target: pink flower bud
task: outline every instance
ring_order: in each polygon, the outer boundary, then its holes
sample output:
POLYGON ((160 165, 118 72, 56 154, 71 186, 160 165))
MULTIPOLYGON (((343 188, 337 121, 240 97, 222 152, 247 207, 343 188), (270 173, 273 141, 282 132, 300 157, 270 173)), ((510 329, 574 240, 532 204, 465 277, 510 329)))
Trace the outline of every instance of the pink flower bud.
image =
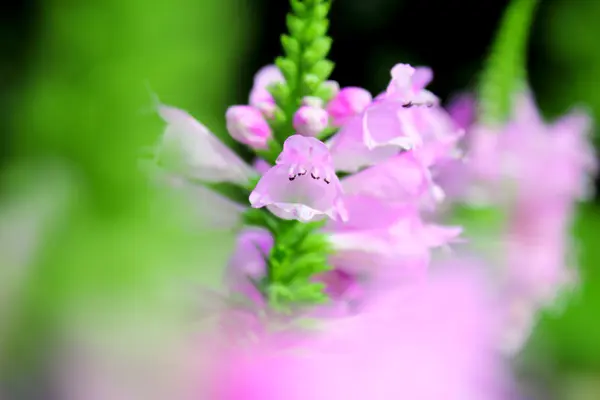
POLYGON ((302 101, 302 105, 307 106, 315 107, 319 108, 323 108, 323 101, 321 98, 313 96, 305 96, 302 101))
POLYGON ((328 112, 321 108, 312 106, 301 106, 294 116, 293 123, 294 127, 300 135, 314 137, 327 127, 329 117, 328 112))
POLYGON ((356 87, 348 87, 341 90, 327 105, 327 110, 332 119, 334 125, 339 126, 344 124, 353 116, 363 112, 372 101, 372 97, 370 93, 364 89, 356 87))
POLYGON ((271 138, 272 134, 270 127, 259 110, 250 106, 231 106, 226 113, 227 128, 231 136, 236 140, 253 148, 258 148, 263 149, 267 147, 267 141, 271 138))

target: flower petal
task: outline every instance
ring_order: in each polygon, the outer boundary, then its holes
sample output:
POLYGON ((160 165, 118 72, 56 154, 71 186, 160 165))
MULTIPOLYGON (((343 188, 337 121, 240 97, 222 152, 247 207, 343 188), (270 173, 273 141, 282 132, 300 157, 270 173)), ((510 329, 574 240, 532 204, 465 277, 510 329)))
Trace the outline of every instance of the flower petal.
POLYGON ((258 208, 266 206, 275 214, 284 219, 297 219, 304 222, 320 218, 326 215, 333 219, 346 219, 346 214, 342 200, 342 191, 341 186, 331 164, 331 157, 325 144, 314 138, 294 134, 285 141, 283 150, 276 162, 277 164, 264 174, 251 194, 249 199, 252 207, 258 208))
POLYGON ((167 125, 158 150, 158 158, 168 168, 191 178, 195 178, 208 182, 230 182, 244 185, 257 173, 215 136, 203 125, 185 111, 169 106, 161 105, 158 110, 160 115, 167 125))

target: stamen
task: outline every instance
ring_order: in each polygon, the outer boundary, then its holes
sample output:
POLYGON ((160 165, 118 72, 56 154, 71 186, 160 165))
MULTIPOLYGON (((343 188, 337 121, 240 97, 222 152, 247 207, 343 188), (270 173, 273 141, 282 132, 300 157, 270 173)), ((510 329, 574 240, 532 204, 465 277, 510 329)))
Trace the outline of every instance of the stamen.
POLYGON ((317 167, 313 167, 311 173, 311 177, 316 180, 320 179, 320 173, 318 168, 317 167))

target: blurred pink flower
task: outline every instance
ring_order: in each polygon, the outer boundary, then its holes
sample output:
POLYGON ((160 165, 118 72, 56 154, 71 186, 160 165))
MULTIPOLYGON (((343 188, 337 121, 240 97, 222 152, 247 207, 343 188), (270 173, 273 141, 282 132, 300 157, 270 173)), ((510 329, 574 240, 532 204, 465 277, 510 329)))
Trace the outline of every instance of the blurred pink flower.
POLYGON ((229 182, 244 185, 257 173, 215 136, 203 125, 186 112, 176 108, 164 105, 160 105, 158 109, 159 114, 167 125, 158 148, 158 158, 168 169, 181 174, 189 178, 193 178, 208 182, 229 182))
POLYGON ((347 223, 330 222, 326 227, 335 251, 330 258, 331 263, 337 268, 375 285, 384 283, 388 286, 422 279, 428 271, 431 249, 448 245, 456 239, 462 231, 460 227, 449 227, 426 223, 422 221, 417 205, 409 204, 390 203, 369 196, 357 195, 344 198, 349 217, 347 223))
POLYGON ((557 201, 570 201, 583 198, 589 187, 589 175, 596 172, 596 162, 594 152, 588 137, 591 126, 590 118, 584 113, 575 111, 551 125, 547 125, 538 113, 536 104, 531 93, 526 92, 518 96, 514 111, 514 116, 498 134, 481 129, 474 131, 471 140, 473 144, 470 150, 471 168, 482 184, 505 190, 504 200, 511 202, 533 201, 540 204, 557 201))
POLYGON ((276 215, 285 219, 297 219, 304 222, 320 218, 326 215, 333 219, 346 220, 346 214, 342 199, 342 188, 333 168, 331 156, 325 144, 314 138, 294 135, 286 139, 283 150, 276 161, 276 165, 264 174, 251 194, 249 199, 252 207, 258 208, 266 206, 276 215))
POLYGON ((485 281, 471 270, 447 267, 444 274, 434 273, 429 281, 386 292, 353 317, 322 320, 318 331, 294 331, 283 334, 263 334, 245 345, 229 346, 215 355, 211 379, 212 384, 204 398, 219 400, 297 400, 311 399, 316 400, 412 399, 427 400, 489 400, 498 399, 502 390, 508 388, 501 357, 495 350, 495 315, 493 305, 489 298, 485 281))
POLYGON ((469 129, 475 122, 476 118, 477 104, 474 96, 468 93, 464 93, 453 97, 450 103, 446 108, 451 117, 458 127, 465 130, 469 129))
POLYGON ((372 95, 366 90, 359 87, 347 87, 340 90, 338 94, 327 104, 327 110, 332 120, 333 126, 343 126, 350 118, 363 112, 372 102, 372 95))
POLYGON ((587 115, 578 111, 573 112, 552 124, 546 124, 540 115, 531 92, 525 91, 517 96, 512 116, 504 126, 492 127, 477 125, 471 127, 467 137, 468 161, 459 172, 467 184, 461 188, 460 196, 470 203, 483 201, 490 205, 501 207, 506 213, 506 223, 496 240, 500 243, 500 250, 494 255, 503 267, 502 292, 506 300, 503 312, 505 319, 503 346, 506 352, 513 354, 518 351, 526 341, 536 321, 539 310, 553 305, 560 294, 577 284, 577 270, 568 261, 572 254, 570 229, 576 203, 585 197, 589 187, 590 177, 596 170, 596 161, 588 135, 591 123, 587 115))
POLYGON ((227 273, 225 277, 225 282, 231 293, 238 293, 243 295, 252 301, 260 304, 262 301, 262 297, 256 286, 265 275, 267 268, 266 261, 272 248, 274 243, 274 239, 270 232, 265 229, 254 227, 249 227, 242 230, 237 237, 235 250, 229 261, 227 273))

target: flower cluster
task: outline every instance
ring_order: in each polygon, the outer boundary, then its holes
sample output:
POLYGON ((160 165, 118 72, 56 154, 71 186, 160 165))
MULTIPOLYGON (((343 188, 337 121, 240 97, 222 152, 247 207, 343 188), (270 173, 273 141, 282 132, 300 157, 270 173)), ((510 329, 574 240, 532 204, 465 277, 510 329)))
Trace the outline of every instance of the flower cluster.
POLYGON ((585 135, 589 122, 584 114, 573 114, 548 128, 542 121, 529 94, 519 97, 509 123, 491 126, 476 122, 476 100, 465 96, 447 110, 427 87, 433 78, 432 69, 399 63, 391 69, 389 85, 376 96, 359 87, 342 87, 328 79, 334 65, 326 58, 332 41, 326 35, 330 2, 319 0, 291 1, 293 12, 286 19, 290 34, 282 37, 285 55, 256 73, 248 104, 231 106, 225 114, 230 137, 253 150, 255 157, 249 164, 217 139, 208 129, 183 110, 160 104, 157 110, 167 125, 156 155, 159 165, 178 181, 197 183, 227 194, 243 206, 235 251, 227 267, 225 284, 230 305, 242 299, 244 307, 230 306, 220 315, 217 334, 204 349, 215 361, 208 397, 219 399, 393 399, 398 398, 441 399, 497 399, 506 394, 501 351, 515 352, 526 339, 537 311, 550 303, 561 288, 575 280, 566 265, 569 220, 584 183, 595 166, 585 135), (487 259, 473 247, 467 260, 456 243, 471 239, 462 227, 443 223, 451 205, 461 201, 472 205, 475 191, 507 211, 507 224, 487 239, 501 243, 502 251, 487 259), (488 270, 472 259, 483 258, 485 265, 501 264, 501 275, 490 284, 488 270), (436 260, 436 249, 450 250, 450 260, 436 260), (317 331, 298 327, 308 319, 316 323, 317 331))
POLYGON ((462 96, 451 109, 453 115, 469 130, 464 144, 468 148, 469 162, 458 169, 451 170, 454 175, 440 184, 452 187, 454 199, 471 204, 488 204, 502 211, 504 223, 492 237, 500 244, 500 251, 492 255, 501 266, 499 280, 503 281, 502 290, 506 300, 506 312, 507 316, 505 345, 510 353, 518 351, 529 335, 539 310, 554 305, 558 295, 576 284, 578 278, 571 246, 570 229, 577 202, 586 198, 590 191, 590 176, 596 172, 597 162, 588 135, 592 124, 588 116, 583 110, 576 110, 552 124, 546 124, 540 116, 532 94, 526 90, 517 95, 511 119, 501 126, 489 126, 470 123, 475 103, 462 96))
MULTIPOLYGON (((259 173, 260 178, 248 198, 252 208, 267 208, 258 218, 273 221, 275 216, 283 220, 274 222, 296 233, 309 227, 311 232, 326 240, 331 252, 326 255, 331 269, 309 277, 325 284, 325 290, 333 300, 349 301, 375 283, 422 278, 427 272, 431 249, 444 246, 457 238, 461 231, 460 227, 445 226, 423 220, 422 212, 435 206, 443 197, 440 188, 433 182, 432 169, 440 162, 452 157, 454 148, 463 131, 455 126, 450 117, 439 105, 434 95, 423 88, 431 78, 431 70, 400 64, 393 68, 391 81, 385 93, 372 100, 364 89, 344 88, 321 109, 327 120, 321 131, 345 121, 326 144, 312 135, 293 134, 287 138, 273 166, 260 158, 254 168, 247 165, 197 121, 186 113, 166 106, 160 106, 161 115, 168 125, 163 140, 163 148, 171 148, 174 142, 179 143, 180 160, 189 160, 185 175, 214 182, 219 181, 240 184, 246 188, 259 173), (357 171, 339 179, 337 172, 357 171), (327 219, 317 224, 301 224, 327 219), (330 117, 328 109, 336 116, 330 117)), ((261 282, 278 271, 268 263, 280 238, 274 237, 279 231, 268 223, 243 229, 238 242, 239 256, 232 258, 230 282, 250 298, 261 298, 261 282)), ((231 107, 227 112, 228 126, 233 137, 247 144, 259 142, 264 149, 271 137, 268 120, 275 106, 265 86, 282 77, 272 65, 258 72, 250 98, 252 105, 231 107)), ((314 106, 300 106, 293 120, 303 119, 297 115, 314 106)), ((298 247, 311 240, 298 240, 298 247)), ((262 295, 268 297, 268 286, 262 295)))

